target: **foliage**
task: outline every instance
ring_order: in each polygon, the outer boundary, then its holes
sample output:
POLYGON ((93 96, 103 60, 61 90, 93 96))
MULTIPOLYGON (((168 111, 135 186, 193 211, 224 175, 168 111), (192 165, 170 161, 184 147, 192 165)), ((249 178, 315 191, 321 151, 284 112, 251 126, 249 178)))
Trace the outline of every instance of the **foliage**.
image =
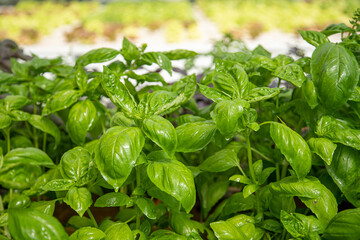
POLYGON ((0 72, 1 91, 4 97, 0 102, 0 183, 4 194, 0 196, 0 239, 29 239, 281 239, 357 239, 360 234, 359 169, 360 132, 359 127, 359 39, 354 35, 359 28, 339 24, 330 26, 321 32, 306 31, 300 32, 304 39, 317 47, 311 58, 294 59, 286 55, 273 56, 260 46, 251 51, 235 42, 218 43, 213 53, 214 64, 198 82, 195 75, 186 75, 174 84, 168 84, 158 72, 137 72, 142 66, 155 64, 172 75, 172 60, 187 59, 189 63, 201 55, 183 49, 166 52, 146 52, 146 46, 137 47, 125 38, 121 50, 105 48, 92 50, 77 59, 75 66, 64 65, 60 59, 40 59, 36 57, 26 62, 11 61, 12 74, 0 72), (61 219, 55 211, 60 207, 74 210, 75 215, 68 219, 61 219), (343 34, 342 43, 331 43, 327 37, 337 33, 343 34), (93 63, 104 63, 103 71, 89 70, 86 66, 93 63), (95 213, 99 209, 109 209, 114 215, 103 218, 95 213), (209 105, 199 107, 196 101, 200 97, 212 100, 209 105), (109 98, 116 108, 109 108, 103 105, 102 98, 109 98), (236 52, 220 51, 235 45, 241 50, 236 52), (278 88, 268 87, 272 81, 278 82, 278 88), (142 83, 147 83, 146 87, 138 88, 142 83))

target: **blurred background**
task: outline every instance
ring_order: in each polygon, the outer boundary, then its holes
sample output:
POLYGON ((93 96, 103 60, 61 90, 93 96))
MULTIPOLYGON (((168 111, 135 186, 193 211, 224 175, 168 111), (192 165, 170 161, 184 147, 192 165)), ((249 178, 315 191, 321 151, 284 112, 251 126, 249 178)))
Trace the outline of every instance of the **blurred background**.
POLYGON ((287 54, 290 49, 295 48, 301 49, 306 56, 312 53, 312 47, 299 38, 298 30, 321 30, 330 24, 343 22, 348 24, 353 12, 360 6, 360 0, 186 0, 172 0, 164 1, 146 0, 126 0, 72 1, 68 0, 48 1, 0 0, 0 40, 8 38, 13 40, 21 46, 28 53, 34 53, 41 57, 74 56, 79 55, 91 49, 107 46, 119 49, 124 36, 138 45, 147 42, 149 50, 167 50, 179 48, 184 48, 201 52, 210 51, 214 43, 226 36, 242 41, 251 49, 260 44, 274 54, 287 54))

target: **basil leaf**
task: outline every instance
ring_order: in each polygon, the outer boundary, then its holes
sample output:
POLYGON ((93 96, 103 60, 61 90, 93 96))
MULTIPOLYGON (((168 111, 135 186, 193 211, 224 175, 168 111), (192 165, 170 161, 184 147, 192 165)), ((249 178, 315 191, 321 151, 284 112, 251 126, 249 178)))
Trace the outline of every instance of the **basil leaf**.
POLYGON ((148 118, 144 119, 143 124, 143 131, 146 135, 148 137, 165 151, 168 155, 170 157, 174 155, 177 145, 177 134, 175 129, 173 125, 169 121, 162 117, 157 115, 153 115, 148 118))
POLYGON ((249 197, 245 198, 242 192, 231 194, 230 198, 227 199, 224 207, 222 213, 223 216, 228 216, 234 213, 246 211, 253 209, 254 209, 256 201, 254 195, 250 195, 249 197))
POLYGON ((55 112, 68 108, 78 101, 78 99, 81 95, 81 92, 76 90, 64 90, 54 94, 51 98, 48 99, 44 108, 42 112, 42 115, 48 115, 55 112))
POLYGON ((4 104, 6 111, 9 111, 15 109, 19 109, 28 104, 29 100, 28 98, 20 95, 8 95, 10 96, 6 96, 4 100, 4 104))
POLYGON ((344 125, 342 121, 329 116, 323 116, 317 123, 316 130, 316 134, 322 137, 325 137, 330 139, 334 142, 340 143, 357 149, 360 150, 360 130, 349 128, 348 126, 344 125))
POLYGON ((261 101, 265 100, 270 99, 276 96, 280 93, 280 88, 275 88, 261 87, 257 87, 259 88, 254 88, 250 90, 249 95, 244 99, 246 100, 250 103, 261 101))
POLYGON ((331 164, 332 158, 335 150, 337 146, 333 142, 328 139, 324 138, 312 138, 307 141, 312 152, 316 153, 318 155, 329 165, 331 164))
POLYGON ((116 126, 131 127, 136 126, 135 121, 125 116, 123 112, 117 112, 116 114, 111 117, 110 126, 112 127, 116 126))
POLYGON ((196 122, 194 123, 187 123, 177 127, 176 129, 178 142, 176 152, 192 152, 200 150, 210 143, 216 131, 216 127, 214 123, 210 122, 196 122))
POLYGON ((120 52, 114 49, 108 48, 101 48, 97 49, 91 50, 79 57, 76 61, 76 62, 75 66, 79 66, 83 67, 89 64, 94 63, 101 63, 109 61, 115 58, 120 52))
POLYGON ((336 110, 342 106, 350 97, 356 86, 359 80, 358 64, 352 53, 344 47, 340 45, 332 43, 325 43, 317 47, 313 53, 311 63, 311 72, 315 87, 321 104, 330 111, 332 110, 336 110))
POLYGON ((80 147, 76 147, 64 153, 60 161, 60 171, 63 178, 67 179, 71 179, 81 184, 82 183, 86 181, 87 175, 89 171, 91 156, 89 152, 84 148, 80 147))
POLYGON ((131 230, 127 224, 125 223, 116 223, 107 228, 105 232, 106 236, 105 240, 133 240, 134 238, 134 237, 131 230))
POLYGON ((99 170, 106 181, 115 188, 116 192, 120 188, 130 174, 135 164, 137 159, 141 152, 145 142, 145 139, 140 129, 135 127, 126 127, 118 126, 108 129, 106 132, 101 138, 95 153, 95 159, 99 170))
POLYGON ((104 232, 96 228, 92 227, 84 227, 77 230, 72 234, 71 235, 69 240, 101 240, 105 238, 106 236, 104 232))
POLYGON ((237 156, 237 155, 233 150, 229 149, 222 149, 206 159, 206 160, 199 165, 200 170, 210 172, 223 172, 233 167, 239 166, 240 168, 240 161, 237 156))
POLYGON ((32 126, 54 137, 55 139, 55 148, 59 145, 61 138, 60 130, 58 128, 53 121, 45 117, 43 117, 39 115, 32 115, 28 121, 32 126))
POLYGON ((298 64, 294 63, 291 63, 286 65, 278 67, 273 74, 281 79, 282 79, 293 84, 293 85, 297 87, 301 87, 301 86, 306 79, 302 69, 298 64))
POLYGON ((154 202, 151 200, 147 198, 138 197, 134 199, 134 204, 137 205, 137 206, 146 217, 150 219, 156 219, 157 217, 155 206, 154 202))
POLYGON ((40 166, 27 164, 21 164, 23 165, 19 165, 12 167, 6 168, 2 168, 0 174, 0 185, 8 189, 12 188, 17 189, 25 189, 29 188, 36 182, 37 178, 41 175, 42 171, 40 166))
POLYGON ((78 145, 83 145, 88 132, 93 125, 97 115, 96 112, 96 108, 92 102, 93 101, 86 99, 88 100, 81 101, 77 103, 70 109, 66 126, 69 135, 72 141, 78 145))
POLYGON ((314 31, 298 31, 304 40, 311 44, 312 45, 316 47, 317 47, 321 44, 329 42, 329 41, 326 35, 320 32, 314 31))
POLYGON ((298 178, 302 178, 306 176, 310 172, 311 168, 311 164, 312 158, 311 152, 305 140, 297 133, 285 125, 280 123, 272 122, 270 126, 270 133, 271 137, 286 159, 288 161, 298 177, 298 178))
POLYGON ((130 63, 133 60, 135 60, 139 58, 140 57, 140 53, 139 49, 126 38, 124 37, 123 39, 121 53, 125 60, 130 63))
POLYGON ((227 95, 223 94, 215 89, 216 88, 211 88, 205 85, 201 84, 198 83, 199 89, 199 90, 204 96, 213 101, 217 103, 228 100, 232 100, 227 95))
POLYGON ((318 97, 313 81, 312 81, 308 79, 307 80, 303 82, 302 87, 302 92, 304 96, 306 101, 312 110, 313 109, 317 106, 318 106, 318 102, 317 99, 318 97))
POLYGON ((238 100, 234 101, 229 100, 227 101, 223 101, 217 104, 211 114, 211 116, 220 132, 224 137, 228 139, 232 137, 236 132, 238 128, 238 120, 243 114, 245 105, 242 101, 238 100))
POLYGON ((30 208, 25 209, 9 209, 8 212, 9 215, 8 218, 9 223, 8 224, 9 230, 13 238, 16 239, 28 240, 32 239, 45 240, 47 239, 62 240, 70 239, 69 238, 62 225, 57 219, 47 214, 41 212, 37 210, 30 208))
POLYGON ((131 198, 127 195, 123 193, 119 192, 111 192, 113 193, 108 193, 101 196, 97 199, 94 205, 96 207, 118 207, 132 204, 132 202, 131 198))
POLYGON ((204 230, 204 226, 200 223, 196 221, 190 219, 191 215, 181 212, 172 212, 170 215, 170 226, 175 232, 184 236, 190 236, 194 234, 197 235, 198 233, 198 228, 202 233, 204 230))
POLYGON ((5 155, 4 160, 4 165, 15 164, 19 163, 22 164, 27 164, 47 167, 51 168, 55 166, 53 162, 46 153, 39 149, 31 147, 27 147, 29 148, 17 148, 12 150, 5 155))
POLYGON ((175 49, 177 50, 172 50, 164 52, 161 52, 169 58, 169 60, 177 60, 191 58, 192 58, 199 54, 197 53, 196 52, 184 49, 175 49))
POLYGON ((287 177, 278 182, 270 183, 270 189, 273 194, 279 194, 282 196, 295 196, 299 197, 302 202, 315 214, 323 226, 326 227, 332 218, 336 215, 337 211, 337 203, 335 198, 329 189, 320 183, 320 181, 315 178, 298 180, 296 177, 287 177))
POLYGON ((148 52, 141 55, 141 60, 150 65, 153 63, 157 64, 160 67, 165 70, 171 75, 172 75, 172 67, 171 62, 168 57, 164 54, 159 52, 148 52))
POLYGON ((93 201, 92 200, 90 191, 86 188, 82 187, 83 188, 73 187, 67 192, 65 199, 64 197, 64 202, 67 204, 78 213, 81 218, 86 211, 90 206, 91 206, 93 201))
POLYGON ((51 200, 53 201, 41 201, 31 202, 30 208, 35 209, 39 211, 49 215, 52 216, 54 212, 55 208, 55 204, 56 200, 51 200))
POLYGON ((75 184, 75 182, 71 179, 54 179, 45 184, 42 188, 45 191, 65 191, 71 189, 75 184))
POLYGON ((129 91, 123 83, 121 82, 119 77, 113 72, 108 68, 104 65, 103 71, 102 80, 101 84, 106 93, 111 100, 114 104, 121 108, 127 115, 132 116, 133 112, 135 114, 136 107, 136 103, 133 97, 129 91))
POLYGON ((12 122, 11 118, 7 115, 3 113, 0 112, 0 129, 4 129, 9 127, 10 126, 12 122))
POLYGON ((81 91, 85 92, 87 88, 88 78, 87 74, 86 73, 82 67, 78 67, 78 68, 75 73, 75 80, 77 85, 81 91))
POLYGON ((11 120, 18 121, 25 121, 29 120, 29 119, 31 116, 32 115, 28 113, 20 110, 12 110, 9 114, 9 116, 13 119, 11 120))
POLYGON ((332 161, 330 165, 326 165, 327 171, 341 191, 345 196, 355 207, 360 207, 360 200, 359 198, 360 188, 358 184, 360 177, 360 164, 358 158, 360 151, 343 145, 339 144, 334 152, 332 161))
POLYGON ((184 208, 187 213, 192 209, 195 203, 196 197, 196 193, 194 181, 192 173, 189 169, 180 162, 176 160, 168 159, 163 151, 159 151, 157 152, 153 152, 148 155, 149 163, 147 167, 147 173, 150 180, 162 191, 172 196, 180 202, 184 208))
POLYGON ((233 239, 244 240, 248 239, 246 235, 242 232, 238 231, 238 230, 234 224, 224 221, 219 221, 217 222, 210 223, 210 226, 213 230, 216 236, 219 240, 228 240, 233 239))
POLYGON ((355 208, 357 209, 349 209, 339 212, 331 221, 325 231, 323 238, 331 240, 353 240, 357 239, 360 233, 360 208, 355 208))

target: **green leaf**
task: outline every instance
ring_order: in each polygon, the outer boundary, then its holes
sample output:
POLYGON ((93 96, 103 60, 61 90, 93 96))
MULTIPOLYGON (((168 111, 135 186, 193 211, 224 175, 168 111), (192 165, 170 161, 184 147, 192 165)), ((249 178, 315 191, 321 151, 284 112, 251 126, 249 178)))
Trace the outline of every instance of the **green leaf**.
POLYGON ((13 119, 11 120, 18 121, 26 121, 30 119, 31 116, 32 115, 27 112, 26 112, 19 110, 12 110, 9 114, 9 116, 13 119))
POLYGON ((9 202, 8 207, 9 209, 18 208, 26 208, 30 206, 31 201, 29 197, 25 195, 21 194, 16 194, 16 195, 12 197, 11 201, 9 202))
POLYGON ((69 111, 68 120, 66 124, 66 128, 70 137, 72 141, 78 145, 83 145, 88 132, 94 124, 97 115, 96 112, 96 108, 90 99, 86 99, 88 100, 81 101, 75 104, 69 111))
POLYGON ((65 191, 71 189, 75 184, 75 182, 71 179, 54 179, 45 184, 42 188, 45 191, 65 191))
POLYGON ((125 223, 116 223, 111 226, 107 228, 105 232, 106 236, 105 240, 134 240, 134 237, 131 230, 127 224, 125 223))
POLYGON ((155 206, 154 202, 151 200, 147 198, 138 197, 134 199, 134 202, 141 211, 147 218, 152 219, 156 219, 157 217, 155 206))
POLYGON ((260 186, 256 184, 248 184, 250 185, 246 185, 243 190, 244 198, 246 198, 253 194, 257 189, 259 189, 260 186))
POLYGON ((360 207, 360 201, 359 197, 360 191, 359 183, 360 177, 360 164, 358 160, 360 155, 360 151, 343 145, 339 144, 336 149, 333 155, 332 161, 330 165, 326 165, 327 171, 346 198, 350 202, 356 207, 360 207))
POLYGON ((329 42, 329 41, 326 35, 320 32, 314 31, 298 31, 304 40, 306 41, 315 47, 317 47, 322 44, 325 43, 329 42))
POLYGON ((83 67, 89 64, 94 63, 101 63, 109 61, 113 59, 118 55, 120 54, 120 52, 114 49, 108 48, 101 48, 97 49, 91 50, 79 57, 76 61, 76 62, 75 66, 79 66, 83 67))
POLYGON ((101 138, 95 153, 95 158, 98 168, 105 180, 117 190, 119 189, 129 176, 135 164, 137 159, 141 152, 145 142, 145 139, 140 129, 135 127, 126 127, 119 126, 108 129, 107 131, 101 138))
POLYGON ((108 193, 101 196, 96 200, 94 206, 97 207, 117 207, 124 206, 132 204, 132 202, 131 198, 127 195, 123 193, 119 192, 110 192, 112 193, 108 193))
POLYGON ((245 234, 239 231, 238 230, 234 224, 224 221, 219 221, 217 222, 210 223, 210 226, 213 230, 216 236, 219 240, 230 240, 234 239, 241 240, 246 240, 248 239, 245 234))
POLYGON ((244 111, 245 103, 241 100, 234 100, 236 101, 226 100, 228 101, 223 101, 217 104, 211 114, 211 116, 220 132, 226 139, 233 137, 233 136, 236 132, 238 127, 238 120, 242 115, 244 111))
POLYGON ((360 130, 350 128, 342 123, 344 122, 342 121, 329 116, 323 116, 318 122, 316 128, 316 134, 320 136, 320 137, 324 137, 328 138, 334 142, 343 144, 358 149, 356 150, 360 150, 360 130))
POLYGON ((231 168, 238 166, 240 167, 240 161, 237 156, 237 155, 233 150, 229 149, 222 149, 209 157, 203 162, 199 165, 200 170, 210 172, 223 172, 231 168))
POLYGON ((68 108, 78 101, 78 99, 81 95, 81 92, 76 90, 64 90, 54 94, 51 98, 48 99, 44 108, 42 112, 42 115, 48 115, 55 112, 68 108))
POLYGON ((67 192, 65 199, 64 197, 64 202, 67 204, 74 210, 78 213, 81 218, 86 211, 93 203, 90 192, 87 188, 81 187, 83 188, 73 187, 67 192))
POLYGON ((359 80, 358 63, 352 53, 344 47, 340 45, 332 43, 325 43, 317 47, 312 56, 311 65, 311 72, 315 87, 321 104, 330 111, 332 110, 336 110, 342 106, 350 97, 356 86, 359 80))
POLYGON ((57 219, 47 214, 41 212, 37 210, 30 208, 25 209, 9 209, 8 213, 9 213, 8 225, 10 233, 14 239, 21 240, 30 240, 34 239, 41 240, 45 240, 49 239, 56 240, 65 240, 69 238, 62 225, 57 219))
POLYGON ((76 147, 64 153, 60 161, 60 170, 61 174, 64 179, 71 179, 78 183, 82 184, 88 180, 88 174, 90 166, 91 156, 89 152, 84 148, 80 147, 76 147))
POLYGON ((11 118, 7 115, 3 113, 0 112, 0 129, 4 129, 9 127, 10 126, 12 122, 11 118))
POLYGON ((55 166, 53 162, 46 153, 41 150, 36 148, 29 147, 27 148, 20 148, 14 149, 7 153, 4 158, 4 165, 15 164, 27 164, 41 166, 51 168, 55 166))
POLYGON ((199 90, 204 96, 213 101, 217 103, 228 100, 232 100, 227 95, 223 94, 215 89, 216 88, 211 88, 205 85, 201 84, 198 83, 199 89, 199 90))
POLYGON ((316 153, 318 155, 329 165, 331 164, 332 158, 335 150, 337 146, 333 142, 328 139, 324 138, 312 138, 307 141, 312 152, 316 153))
POLYGON ((190 219, 192 215, 181 212, 171 212, 170 217, 170 226, 175 232, 184 236, 190 236, 193 234, 198 234, 198 228, 202 233, 204 230, 204 226, 200 223, 196 221, 190 219))
POLYGON ((169 157, 173 156, 175 152, 177 144, 177 134, 175 129, 171 122, 166 119, 162 117, 157 115, 153 115, 148 118, 144 119, 143 124, 143 128, 142 128, 147 137, 148 137, 159 146, 167 153, 169 157))
POLYGON ((94 227, 93 222, 92 223, 91 219, 85 217, 81 217, 77 215, 73 215, 68 221, 67 224, 68 224, 76 229, 82 228, 85 227, 94 227))
POLYGON ((317 105, 318 107, 318 103, 317 99, 318 97, 314 84, 314 82, 308 79, 307 80, 303 82, 302 87, 302 92, 304 96, 306 101, 310 107, 312 109, 314 109, 317 105))
POLYGON ((302 178, 306 176, 310 172, 311 168, 311 164, 312 158, 311 152, 305 140, 297 133, 285 125, 280 123, 272 122, 270 126, 270 133, 271 137, 286 159, 288 161, 298 177, 298 178, 302 178))
POLYGON ((197 53, 196 52, 184 49, 175 49, 177 50, 172 50, 164 52, 161 53, 165 54, 169 59, 170 60, 177 60, 191 58, 192 58, 199 54, 197 53))
POLYGON ((26 97, 19 95, 7 95, 4 100, 4 104, 6 111, 9 111, 15 109, 19 109, 28 104, 29 103, 29 99, 26 97))
POLYGON ((176 119, 178 127, 179 126, 182 125, 186 123, 190 123, 199 122, 207 121, 206 119, 201 117, 190 114, 185 114, 180 116, 176 119))
POLYGON ((85 92, 87 88, 88 78, 88 77, 86 73, 82 67, 78 67, 75 73, 75 80, 77 85, 81 91, 85 92))
POLYGON ((340 23, 338 24, 331 24, 328 26, 323 30, 321 32, 327 36, 329 36, 337 33, 350 32, 352 31, 352 28, 348 26, 344 23, 340 23))
POLYGON ((158 66, 165 70, 171 75, 172 73, 172 67, 171 62, 168 57, 164 54, 159 52, 148 52, 141 55, 141 60, 143 60, 146 64, 150 64, 151 65, 153 63, 157 64, 158 66))
POLYGON ((70 237, 70 240, 101 240, 105 238, 106 236, 104 232, 96 228, 92 227, 83 227, 74 232, 70 237))
POLYGON ((59 145, 61 138, 60 130, 58 128, 49 118, 43 117, 39 115, 32 115, 30 119, 28 120, 31 125, 36 128, 54 137, 55 139, 55 148, 59 145))
POLYGON ((254 209, 256 201, 254 195, 251 195, 246 198, 244 198, 244 196, 242 192, 238 192, 238 193, 233 194, 226 200, 226 203, 223 209, 222 214, 224 216, 228 216, 234 213, 240 212, 247 211, 254 209))
POLYGON ((125 116, 123 112, 117 112, 116 114, 111 117, 110 124, 111 127, 117 126, 130 127, 136 126, 135 121, 125 116))
POLYGON ((169 230, 164 230, 160 229, 155 231, 151 234, 151 238, 149 239, 154 240, 186 240, 189 239, 185 236, 179 235, 169 230))
POLYGON ((273 74, 281 79, 282 79, 293 84, 293 85, 297 87, 301 87, 303 83, 306 79, 304 73, 302 69, 298 64, 294 63, 291 63, 286 65, 278 67, 273 74))
POLYGON ((331 240, 353 240, 357 239, 360 234, 360 208, 355 208, 357 209, 350 209, 339 212, 331 221, 326 229, 324 233, 323 238, 331 240))
POLYGON ((53 201, 39 201, 31 202, 30 208, 35 209, 44 213, 52 216, 54 212, 55 208, 55 204, 56 200, 51 200, 53 201))
POLYGON ((178 142, 176 152, 191 152, 198 151, 205 147, 208 143, 209 144, 215 134, 216 130, 216 125, 211 122, 196 122, 194 123, 187 123, 177 127, 176 129, 178 142))
POLYGON ((186 211, 186 212, 190 212, 195 203, 196 197, 196 193, 194 181, 192 173, 189 169, 180 162, 176 160, 168 159, 166 156, 165 152, 160 151, 156 152, 151 152, 148 156, 149 163, 147 167, 147 173, 150 180, 162 191, 172 196, 180 202, 186 211))
POLYGON ((42 171, 40 166, 36 166, 27 164, 21 164, 23 165, 18 165, 13 167, 3 168, 0 171, 0 185, 8 189, 12 188, 17 189, 24 189, 29 188, 36 182, 37 178, 41 175, 42 171))
POLYGON ((257 87, 259 88, 254 88, 250 90, 249 95, 244 99, 246 100, 250 103, 261 101, 265 100, 270 99, 276 96, 280 93, 280 88, 275 88, 261 87, 257 87))
POLYGON ((132 116, 136 108, 136 103, 133 97, 129 91, 123 83, 121 82, 119 77, 113 72, 108 68, 104 65, 103 71, 102 80, 101 84, 106 93, 114 104, 119 107, 124 111, 127 115, 132 116))
POLYGON ((139 49, 126 38, 124 37, 123 39, 121 53, 125 60, 130 63, 132 60, 136 60, 140 57, 140 53, 139 49))
POLYGON ((360 102, 360 87, 358 86, 356 86, 354 91, 352 93, 349 99, 349 101, 360 102))
POLYGON ((332 218, 336 215, 337 211, 337 203, 335 198, 329 189, 320 183, 320 181, 313 177, 310 179, 305 179, 299 180, 295 177, 287 177, 278 182, 270 183, 270 189, 273 194, 284 196, 297 196, 317 217, 325 228, 332 218))
POLYGON ((230 177, 229 180, 232 181, 233 181, 245 184, 251 184, 253 183, 252 180, 247 177, 243 175, 234 175, 230 177))

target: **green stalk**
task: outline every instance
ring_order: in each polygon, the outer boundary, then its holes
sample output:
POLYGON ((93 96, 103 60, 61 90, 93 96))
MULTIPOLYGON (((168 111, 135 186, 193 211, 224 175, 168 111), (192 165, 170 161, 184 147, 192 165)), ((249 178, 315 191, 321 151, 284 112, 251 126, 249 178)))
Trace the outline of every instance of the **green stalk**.
POLYGON ((8 129, 3 129, 3 132, 6 140, 7 146, 7 152, 10 152, 11 148, 10 133, 10 128, 6 128, 8 129))
POLYGON ((278 163, 275 164, 276 168, 276 181, 280 181, 281 180, 280 171, 280 164, 278 163))
POLYGON ((282 165, 281 178, 281 179, 285 178, 287 173, 287 169, 289 164, 286 162, 282 165))
MULTIPOLYGON (((39 148, 38 141, 37 131, 35 127, 33 127, 33 128, 34 144, 36 148, 39 148)), ((37 114, 37 106, 38 105, 34 104, 34 109, 33 114, 37 114)))
POLYGON ((98 227, 98 225, 90 209, 88 207, 87 212, 93 224, 97 229, 98 227))
POLYGON ((254 183, 257 183, 254 170, 253 166, 252 155, 250 139, 250 134, 247 134, 247 145, 248 161, 250 173, 251 178, 254 183))
MULTIPOLYGON (((141 213, 140 209, 136 206, 136 229, 139 229, 140 227, 140 223, 141 213)), ((141 185, 141 177, 139 167, 136 167, 136 179, 137 187, 140 187, 141 185)))
MULTIPOLYGON (((276 100, 276 109, 280 108, 279 107, 279 98, 280 98, 278 93, 276 100)), ((277 87, 279 88, 281 83, 281 79, 279 79, 277 87)))
POLYGON ((46 152, 46 148, 47 138, 47 133, 44 132, 43 141, 43 147, 42 147, 44 152, 46 152))

